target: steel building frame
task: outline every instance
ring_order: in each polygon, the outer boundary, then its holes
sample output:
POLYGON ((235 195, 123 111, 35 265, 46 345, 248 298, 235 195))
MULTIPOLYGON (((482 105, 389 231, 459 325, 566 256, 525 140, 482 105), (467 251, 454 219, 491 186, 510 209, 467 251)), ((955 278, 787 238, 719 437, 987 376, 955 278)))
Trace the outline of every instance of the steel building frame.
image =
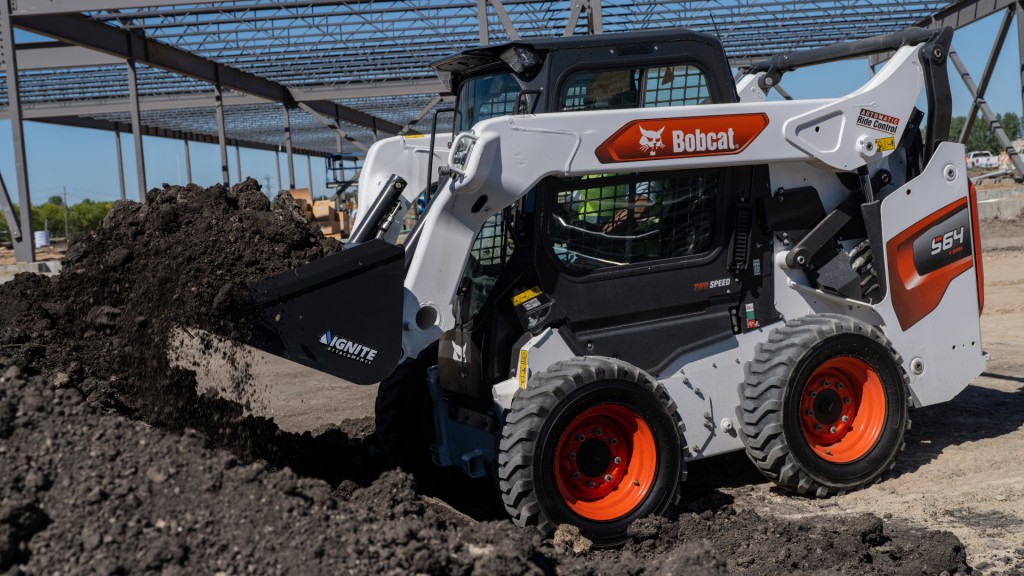
POLYGON ((12 120, 21 217, 15 218, 5 189, 0 190, 19 262, 34 259, 28 210, 30 197, 21 126, 24 119, 134 133, 140 199, 145 194, 142 135, 183 139, 188 163, 188 141, 219 143, 223 179, 228 181, 228 145, 288 152, 289 184, 294 185, 293 153, 324 157, 344 146, 364 150, 379 136, 430 131, 431 111, 446 100, 427 63, 464 47, 536 36, 567 35, 679 26, 715 33, 721 38, 733 64, 740 67, 772 54, 888 33, 912 25, 961 27, 1001 11, 1005 13, 1003 29, 979 85, 974 87, 978 107, 996 129, 983 98, 997 53, 1015 12, 1019 36, 1024 40, 1021 0, 830 0, 808 1, 784 0, 548 0, 205 0, 0 0, 1 117, 12 120), (43 38, 12 46, 14 27, 43 38))

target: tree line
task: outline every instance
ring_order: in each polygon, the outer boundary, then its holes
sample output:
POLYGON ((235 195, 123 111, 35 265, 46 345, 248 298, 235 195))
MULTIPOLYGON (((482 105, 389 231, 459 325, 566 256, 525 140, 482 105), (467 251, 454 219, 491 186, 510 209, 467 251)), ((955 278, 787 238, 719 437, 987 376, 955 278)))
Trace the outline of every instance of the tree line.
MULTIPOLYGON (((98 202, 86 199, 76 204, 67 207, 67 224, 68 234, 72 236, 89 233, 95 231, 112 207, 113 202, 98 202)), ((51 196, 45 204, 33 206, 31 211, 33 231, 48 230, 51 237, 65 237, 65 208, 63 200, 60 196, 51 196)), ((0 239, 10 241, 11 236, 5 219, 0 215, 0 239)), ((19 207, 15 205, 15 213, 19 215, 19 207)))
MULTIPOLYGON (((1003 150, 991 129, 989 123, 979 114, 973 124, 965 145, 968 152, 975 151, 989 151, 997 155, 1003 150)), ((1013 112, 1007 112, 997 116, 1003 129, 1011 141, 1022 138, 1022 125, 1020 116, 1013 112)), ((962 130, 966 122, 966 116, 955 116, 951 119, 949 140, 958 141, 962 130)))

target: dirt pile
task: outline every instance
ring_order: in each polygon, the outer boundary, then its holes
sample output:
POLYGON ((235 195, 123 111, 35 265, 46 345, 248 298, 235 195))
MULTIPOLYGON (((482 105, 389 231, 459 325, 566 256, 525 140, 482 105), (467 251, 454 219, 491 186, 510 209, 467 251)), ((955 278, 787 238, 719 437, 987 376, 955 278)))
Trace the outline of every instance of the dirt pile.
POLYGON ((0 367, 0 470, 0 571, 15 569, 26 573, 115 574, 138 572, 199 573, 505 574, 540 573, 705 574, 826 573, 935 574, 965 570, 963 550, 956 538, 946 533, 915 533, 888 526, 875 516, 781 521, 735 510, 710 497, 692 503, 676 522, 656 517, 635 523, 625 548, 614 551, 573 551, 572 542, 543 541, 534 531, 515 528, 508 521, 474 522, 418 497, 411 476, 399 471, 386 472, 364 489, 347 482, 337 491, 324 481, 298 476, 289 469, 269 473, 262 464, 244 464, 228 452, 206 449, 197 433, 173 434, 108 413, 73 388, 54 388, 41 377, 26 377, 16 368, 0 367))
MULTIPOLYGON (((907 531, 874 518, 810 518, 795 523, 736 510, 714 493, 691 497, 675 519, 646 519, 632 526, 630 541, 619 551, 592 551, 571 537, 547 541, 506 521, 475 522, 439 501, 421 496, 411 475, 383 468, 364 421, 313 436, 284 433, 270 420, 245 415, 244 405, 197 393, 194 373, 172 366, 168 353, 176 330, 185 327, 246 339, 247 283, 339 249, 310 227, 287 198, 270 203, 253 180, 231 188, 168 187, 150 193, 145 204, 118 203, 97 234, 77 241, 69 250, 63 274, 54 278, 24 275, 0 287, 0 530, 0 569, 33 573, 213 573, 563 573, 669 573, 748 574, 806 572, 951 573, 966 569, 962 545, 948 533, 907 531)), ((234 368, 231 378, 244 399, 249 364, 243 348, 217 348, 234 368)), ((213 346, 207 335, 195 334, 201 344, 213 346)))

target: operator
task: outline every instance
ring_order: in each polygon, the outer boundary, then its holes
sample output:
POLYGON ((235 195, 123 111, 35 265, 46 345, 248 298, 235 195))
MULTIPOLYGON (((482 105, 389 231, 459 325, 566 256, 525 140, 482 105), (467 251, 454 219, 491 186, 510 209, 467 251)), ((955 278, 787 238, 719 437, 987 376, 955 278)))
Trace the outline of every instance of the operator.
MULTIPOLYGON (((612 233, 626 224, 632 211, 634 222, 652 215, 659 199, 658 195, 662 187, 661 181, 641 181, 636 184, 632 207, 629 201, 629 184, 611 185, 578 190, 573 193, 573 201, 578 205, 576 219, 594 225, 599 225, 603 233, 612 233)), ((583 179, 603 178, 608 175, 585 175, 583 179)))

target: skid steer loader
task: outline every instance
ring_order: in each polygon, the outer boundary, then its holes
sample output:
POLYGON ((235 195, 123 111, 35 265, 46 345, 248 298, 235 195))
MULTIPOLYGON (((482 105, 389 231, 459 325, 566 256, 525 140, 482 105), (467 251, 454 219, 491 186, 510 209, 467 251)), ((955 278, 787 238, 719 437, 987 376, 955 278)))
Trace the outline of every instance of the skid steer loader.
POLYGON ((777 56, 749 68, 736 83, 719 40, 690 30, 668 30, 555 39, 530 39, 466 50, 432 65, 456 98, 453 135, 383 139, 369 151, 360 181, 361 213, 346 250, 263 282, 254 288, 268 330, 261 347, 356 383, 378 382, 377 434, 399 461, 423 458, 495 481, 513 521, 549 533, 562 522, 575 525, 598 545, 616 545, 634 519, 663 512, 685 492, 686 462, 742 449, 765 476, 789 491, 821 497, 857 489, 880 479, 903 449, 910 409, 950 400, 984 369, 979 320, 983 298, 976 201, 966 170, 963 145, 947 142, 951 103, 945 66, 952 30, 909 29, 896 34, 777 56), (885 66, 857 91, 836 99, 765 101, 772 86, 794 68, 885 51, 895 52, 885 66), (408 209, 422 211, 412 232, 398 245, 398 226, 408 209), (914 107, 923 91, 927 110, 914 107))

